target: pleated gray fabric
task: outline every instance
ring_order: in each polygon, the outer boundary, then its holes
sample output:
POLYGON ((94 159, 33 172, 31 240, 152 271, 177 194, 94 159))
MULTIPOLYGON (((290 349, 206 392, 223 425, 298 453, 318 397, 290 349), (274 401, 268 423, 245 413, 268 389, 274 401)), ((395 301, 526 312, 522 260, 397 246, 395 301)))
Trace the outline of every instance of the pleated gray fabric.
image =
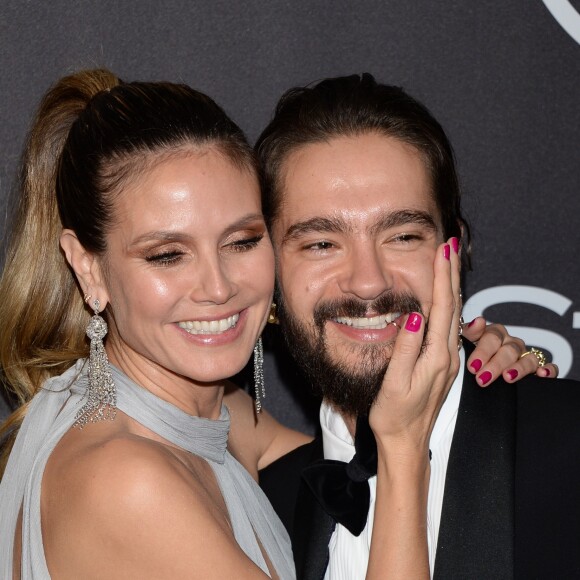
MULTIPOLYGON (((219 419, 215 421, 192 416, 140 387, 112 365, 111 370, 117 389, 117 408, 170 442, 193 454, 206 460, 213 470, 226 504, 236 540, 248 557, 268 575, 268 569, 260 547, 262 546, 276 572, 283 580, 296 578, 289 537, 266 497, 251 476, 226 450, 230 423, 228 410, 224 405, 219 419)), ((22 554, 22 580, 50 580, 43 549, 40 512, 41 481, 47 460, 60 439, 74 424, 77 411, 82 405, 87 386, 87 377, 83 358, 61 376, 50 379, 33 399, 10 456, 5 474, 0 485, 0 578, 12 578, 14 536, 20 507, 23 507, 22 554)))

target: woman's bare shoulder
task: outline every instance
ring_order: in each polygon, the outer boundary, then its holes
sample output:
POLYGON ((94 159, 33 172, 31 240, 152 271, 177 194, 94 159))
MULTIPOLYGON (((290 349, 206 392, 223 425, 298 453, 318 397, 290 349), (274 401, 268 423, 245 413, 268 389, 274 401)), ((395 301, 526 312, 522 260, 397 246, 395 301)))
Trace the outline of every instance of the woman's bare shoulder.
MULTIPOLYGON (((58 530, 58 521, 64 521, 70 525, 74 522, 82 522, 89 513, 99 513, 99 517, 116 519, 123 526, 124 516, 130 514, 132 510, 143 510, 154 509, 158 502, 157 490, 167 496, 169 503, 176 497, 182 497, 186 492, 189 502, 195 501, 199 485, 198 473, 179 459, 178 453, 166 445, 131 433, 116 432, 108 436, 87 436, 86 440, 82 442, 66 440, 55 449, 47 465, 43 480, 43 503, 47 512, 47 522, 54 522, 58 530)), ((71 438, 82 439, 82 434, 73 434, 71 438)))
POLYGON ((218 563, 224 554, 230 554, 232 561, 248 565, 248 561, 233 538, 226 508, 211 468, 204 460, 190 456, 162 443, 129 433, 116 433, 110 437, 96 438, 88 445, 73 446, 56 453, 52 465, 48 465, 43 482, 42 514, 46 556, 55 577, 112 578, 138 577, 143 578, 198 577, 208 578, 219 577, 216 571, 227 577, 230 564, 218 563), (74 554, 67 550, 71 538, 75 538, 74 554), (192 567, 200 571, 199 575, 191 573, 192 567))

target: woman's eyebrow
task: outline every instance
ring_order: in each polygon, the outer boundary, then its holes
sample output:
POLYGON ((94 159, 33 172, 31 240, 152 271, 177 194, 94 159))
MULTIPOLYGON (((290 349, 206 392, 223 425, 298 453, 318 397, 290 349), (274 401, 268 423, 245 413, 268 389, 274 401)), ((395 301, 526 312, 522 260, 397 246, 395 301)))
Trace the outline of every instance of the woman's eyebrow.
POLYGON ((237 231, 245 228, 250 226, 254 226, 258 224, 265 226, 265 220, 263 214, 259 213, 252 213, 242 217, 231 224, 224 230, 223 235, 226 236, 237 231))
MULTIPOLYGON (((131 242, 131 246, 133 246, 152 241, 175 242, 187 242, 192 240, 192 236, 185 232, 178 230, 157 230, 145 233, 139 236, 131 242)), ((249 226, 255 225, 256 223, 265 224, 264 218, 261 213, 253 213, 244 216, 226 227, 222 233, 224 237, 234 232, 249 226)))

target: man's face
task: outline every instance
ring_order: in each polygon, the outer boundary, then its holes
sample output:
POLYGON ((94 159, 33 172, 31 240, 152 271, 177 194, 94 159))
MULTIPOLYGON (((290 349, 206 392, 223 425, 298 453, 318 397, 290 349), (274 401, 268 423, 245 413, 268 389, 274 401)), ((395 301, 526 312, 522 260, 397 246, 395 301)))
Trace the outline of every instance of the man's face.
POLYGON ((399 322, 410 311, 420 310, 428 317, 432 301, 433 263, 437 246, 443 241, 439 214, 431 192, 431 183, 424 163, 414 148, 393 138, 373 133, 350 137, 338 137, 326 142, 307 145, 290 154, 282 169, 283 202, 279 218, 273 228, 273 239, 277 256, 278 280, 281 296, 281 319, 293 354, 328 400, 347 414, 365 413, 379 389, 392 352, 398 329, 392 322, 399 322))

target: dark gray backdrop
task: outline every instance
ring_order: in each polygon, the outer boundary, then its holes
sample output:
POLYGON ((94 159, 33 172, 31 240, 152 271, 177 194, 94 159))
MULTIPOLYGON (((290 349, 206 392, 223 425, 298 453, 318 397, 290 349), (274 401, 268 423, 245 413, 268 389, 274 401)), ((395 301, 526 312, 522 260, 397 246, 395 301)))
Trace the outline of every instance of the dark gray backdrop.
MULTIPOLYGON (((475 233, 474 270, 467 278, 468 315, 483 311, 488 318, 512 325, 529 343, 550 350, 566 375, 580 379, 580 332, 580 304, 579 265, 580 101, 580 0, 531 0, 527 2, 445 0, 369 1, 327 0, 292 1, 156 0, 127 1, 3 0, 0 6, 0 204, 3 209, 15 178, 17 162, 31 115, 42 93, 57 77, 83 67, 107 66, 126 80, 181 80, 214 96, 254 139, 268 119, 277 99, 286 88, 330 76, 370 70, 380 80, 402 86, 426 103, 447 129, 456 149, 465 195, 465 205, 475 233)), ((311 418, 280 382, 280 375, 290 376, 290 367, 269 357, 267 378, 270 392, 266 406, 292 425, 311 428, 311 418)), ((5 232, 8 218, 0 222, 5 232)))

